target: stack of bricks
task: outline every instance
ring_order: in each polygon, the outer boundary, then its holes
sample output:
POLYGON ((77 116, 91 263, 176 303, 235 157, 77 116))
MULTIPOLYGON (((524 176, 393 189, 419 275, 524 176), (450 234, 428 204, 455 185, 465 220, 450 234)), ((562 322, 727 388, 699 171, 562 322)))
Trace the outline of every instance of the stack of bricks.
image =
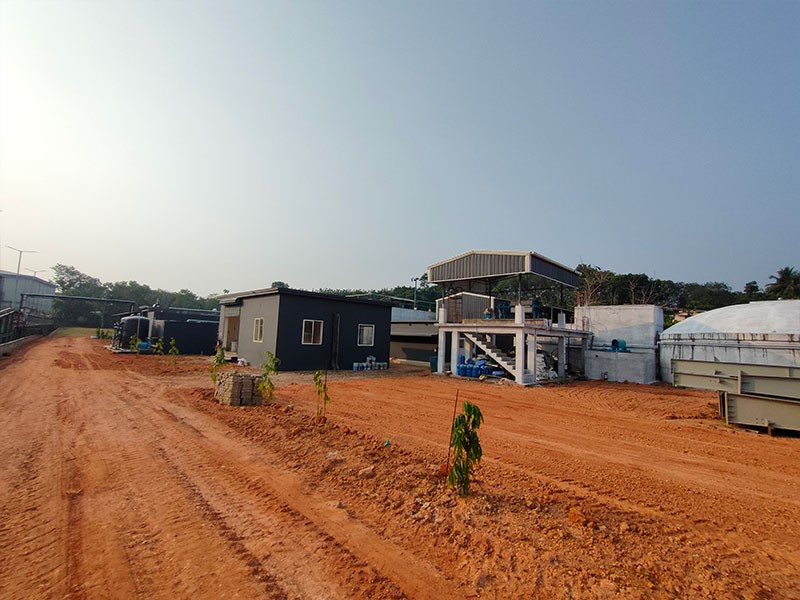
POLYGON ((215 393, 215 397, 216 401, 222 404, 233 406, 257 406, 262 404, 262 396, 258 387, 261 378, 259 376, 245 373, 220 373, 217 377, 215 393))

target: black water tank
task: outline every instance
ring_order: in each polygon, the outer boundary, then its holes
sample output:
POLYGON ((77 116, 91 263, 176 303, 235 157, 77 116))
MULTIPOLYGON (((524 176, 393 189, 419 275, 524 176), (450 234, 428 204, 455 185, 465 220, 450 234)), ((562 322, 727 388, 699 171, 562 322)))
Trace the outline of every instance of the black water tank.
POLYGON ((129 316, 121 318, 121 339, 120 341, 121 347, 126 348, 129 346, 131 338, 135 335, 142 341, 147 339, 149 331, 149 319, 141 316, 129 316))

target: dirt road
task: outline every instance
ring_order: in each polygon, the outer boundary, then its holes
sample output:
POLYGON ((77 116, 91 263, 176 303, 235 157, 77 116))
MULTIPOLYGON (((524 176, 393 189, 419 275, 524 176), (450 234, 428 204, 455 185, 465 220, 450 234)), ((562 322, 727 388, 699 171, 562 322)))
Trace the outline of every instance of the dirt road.
POLYGON ((112 355, 96 340, 63 337, 39 343, 0 365, 0 407, 4 419, 0 441, 0 598, 458 598, 482 596, 492 598, 800 598, 800 439, 771 438, 729 429, 712 419, 714 396, 703 393, 633 385, 583 384, 529 390, 429 377, 351 379, 330 383, 329 422, 320 428, 310 421, 316 405, 313 387, 294 375, 278 385, 276 402, 271 406, 240 408, 214 405, 205 361, 184 358, 176 367, 164 358, 112 355), (487 420, 481 431, 485 460, 470 498, 460 500, 436 473, 447 452, 448 431, 456 388, 461 399, 478 402, 487 420))

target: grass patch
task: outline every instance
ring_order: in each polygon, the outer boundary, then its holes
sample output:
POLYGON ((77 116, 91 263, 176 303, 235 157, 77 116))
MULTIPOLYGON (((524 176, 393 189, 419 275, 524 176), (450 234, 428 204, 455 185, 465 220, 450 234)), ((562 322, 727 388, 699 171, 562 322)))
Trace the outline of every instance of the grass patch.
MULTIPOLYGON (((54 337, 91 337, 97 335, 97 328, 83 327, 59 327, 53 334, 54 337)), ((110 329, 105 329, 110 335, 114 332, 110 329)))

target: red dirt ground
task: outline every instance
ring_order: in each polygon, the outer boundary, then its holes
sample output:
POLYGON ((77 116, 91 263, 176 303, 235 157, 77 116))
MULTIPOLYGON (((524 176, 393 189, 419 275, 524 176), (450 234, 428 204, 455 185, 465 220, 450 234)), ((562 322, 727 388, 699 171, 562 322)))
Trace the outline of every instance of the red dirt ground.
POLYGON ((0 362, 0 403, 4 422, 0 439, 0 598, 523 598, 800 598, 800 439, 768 437, 726 427, 715 419, 715 397, 708 393, 629 384, 585 383, 529 389, 422 375, 423 371, 403 368, 404 377, 356 377, 353 373, 331 378, 327 424, 313 425, 316 399, 308 374, 280 374, 274 404, 260 407, 230 407, 214 404, 207 359, 183 358, 174 366, 168 358, 111 354, 100 341, 80 337, 43 340, 0 362), (459 499, 436 472, 445 458, 456 390, 460 399, 478 403, 486 419, 480 431, 484 460, 469 498, 459 499), (357 474, 372 465, 374 477, 357 474))

